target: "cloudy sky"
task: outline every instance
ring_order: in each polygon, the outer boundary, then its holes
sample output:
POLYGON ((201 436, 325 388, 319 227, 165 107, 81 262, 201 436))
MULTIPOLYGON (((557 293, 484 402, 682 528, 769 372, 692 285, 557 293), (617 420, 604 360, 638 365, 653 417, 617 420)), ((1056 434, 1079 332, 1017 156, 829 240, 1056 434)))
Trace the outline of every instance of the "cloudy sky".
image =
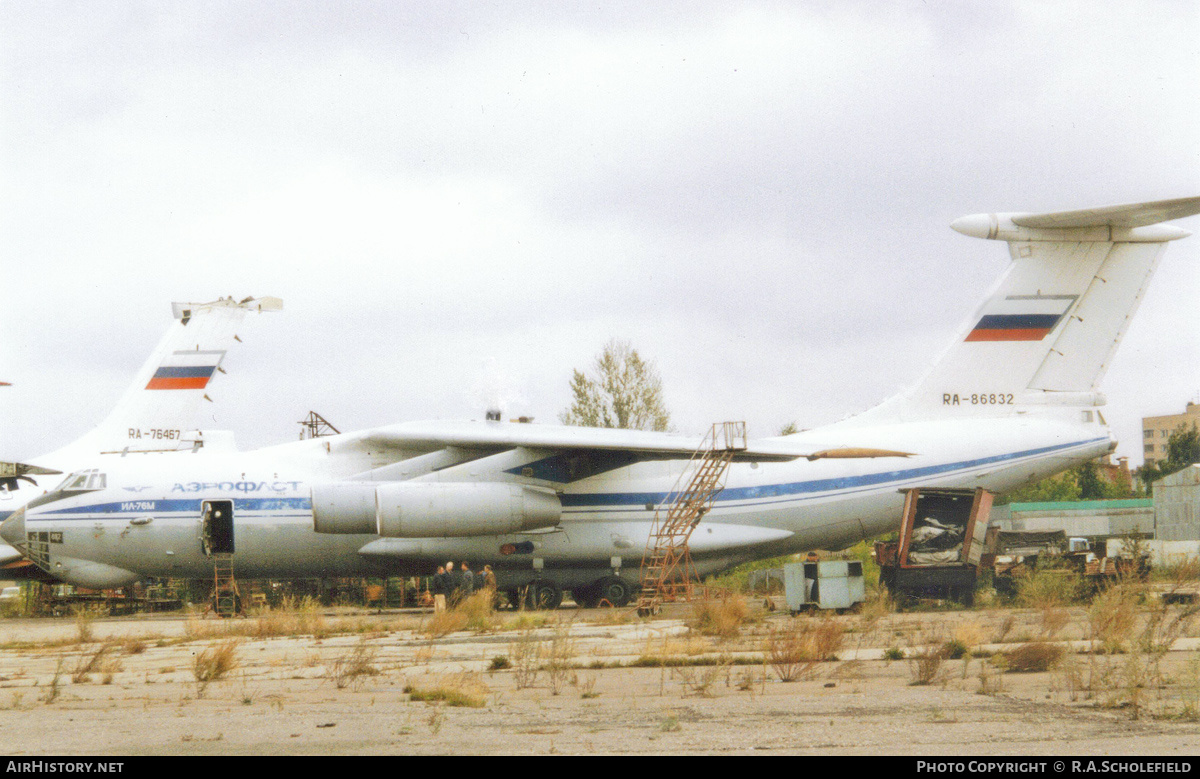
MULTIPOLYGON (((571 369, 586 367, 608 338, 623 337, 658 364, 676 430, 693 434, 722 419, 747 419, 752 435, 772 435, 790 421, 809 428, 870 406, 918 378, 1009 262, 1004 244, 967 238, 947 228, 953 218, 974 212, 1059 210, 1200 194, 1200 6, 1193 1, 1091 2, 511 2, 11 2, 0 4, 0 379, 12 382, 0 407, 0 459, 30 458, 72 440, 103 418, 170 322, 170 301, 270 295, 284 298, 286 311, 250 320, 213 394, 214 426, 233 429, 244 448, 290 440, 311 408, 345 431, 412 419, 477 418, 495 397, 506 411, 551 423, 568 403, 571 369)), ((1176 412, 1200 392, 1199 237, 1172 244, 1104 384, 1123 453, 1140 465, 1140 416, 1176 412)), ((1178 224, 1200 232, 1200 216, 1178 224)))

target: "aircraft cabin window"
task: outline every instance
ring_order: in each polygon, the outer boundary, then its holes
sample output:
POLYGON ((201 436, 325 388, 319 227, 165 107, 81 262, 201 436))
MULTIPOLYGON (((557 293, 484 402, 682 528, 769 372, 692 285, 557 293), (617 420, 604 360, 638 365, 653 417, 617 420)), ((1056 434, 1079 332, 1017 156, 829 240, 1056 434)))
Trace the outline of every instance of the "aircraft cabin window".
POLYGON ((62 487, 63 490, 81 490, 86 488, 88 477, 88 473, 72 475, 62 487))
POLYGON ((70 474, 57 489, 63 491, 78 491, 106 489, 106 474, 93 469, 91 470, 70 474))

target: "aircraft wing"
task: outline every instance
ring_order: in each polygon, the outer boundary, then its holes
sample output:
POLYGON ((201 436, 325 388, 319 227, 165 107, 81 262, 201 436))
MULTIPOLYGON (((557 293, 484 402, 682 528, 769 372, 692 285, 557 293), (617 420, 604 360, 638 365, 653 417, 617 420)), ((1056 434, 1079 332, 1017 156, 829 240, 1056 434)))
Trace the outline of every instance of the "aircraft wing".
MULTIPOLYGON (((517 448, 560 451, 598 451, 627 453, 635 459, 685 459, 691 457, 702 444, 703 438, 648 431, 494 422, 425 422, 402 424, 369 430, 354 436, 359 443, 371 446, 408 450, 431 451, 448 447, 467 449, 502 450, 517 448)), ((740 461, 785 462, 803 457, 810 459, 832 458, 909 456, 909 453, 867 448, 830 448, 790 441, 786 437, 749 442, 746 448, 735 451, 734 459, 740 461)))

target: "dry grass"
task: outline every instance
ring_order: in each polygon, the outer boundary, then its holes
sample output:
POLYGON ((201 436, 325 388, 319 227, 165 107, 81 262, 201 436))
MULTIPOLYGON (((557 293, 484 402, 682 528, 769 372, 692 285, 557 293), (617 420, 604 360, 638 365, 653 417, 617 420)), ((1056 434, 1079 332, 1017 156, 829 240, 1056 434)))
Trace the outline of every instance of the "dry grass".
POLYGON ((286 637, 310 635, 320 640, 336 633, 359 632, 369 629, 380 629, 376 622, 365 623, 361 621, 344 622, 335 626, 329 622, 321 611, 320 603, 309 595, 299 601, 285 596, 280 607, 254 610, 249 620, 204 620, 198 612, 190 612, 184 627, 185 640, 200 640, 237 637, 260 638, 286 637))
POLYGON ((749 609, 746 599, 740 595, 733 595, 721 600, 708 599, 697 602, 693 607, 693 617, 688 626, 703 635, 724 639, 736 638, 749 617, 749 609))
POLYGON ((1055 667, 1062 659, 1067 651, 1062 645, 1043 641, 1032 641, 1021 645, 1014 649, 1004 653, 1007 668, 1009 672, 1024 673, 1045 672, 1055 667))
POLYGON ((502 627, 502 622, 494 610, 491 590, 481 590, 463 600, 451 609, 436 612, 424 626, 424 630, 429 637, 438 638, 466 629, 482 632, 489 632, 502 627))
POLYGON ((1047 639, 1052 639, 1060 633, 1070 622, 1070 613, 1064 608, 1053 606, 1048 606, 1042 610, 1040 623, 1041 635, 1047 639))
POLYGON ((1005 688, 1002 668, 995 668, 986 662, 980 663, 979 678, 980 684, 978 692, 983 695, 994 695, 1004 691, 1005 688))
POLYGON ((609 626, 627 624, 634 621, 634 612, 626 608, 605 608, 600 610, 599 614, 590 620, 591 624, 609 626))
POLYGON ((1086 592, 1086 585, 1081 575, 1073 570, 1062 568, 1038 569, 1028 576, 1022 577, 1017 586, 1017 602, 1023 606, 1043 611, 1077 602, 1082 599, 1086 592))
POLYGON ((426 624, 424 629, 426 634, 433 638, 439 638, 466 629, 469 619, 468 615, 456 608, 435 613, 426 624))
POLYGON ((326 675, 335 682, 337 689, 343 689, 366 676, 374 676, 380 673, 379 669, 374 665, 376 650, 365 643, 360 641, 348 655, 337 658, 331 663, 326 675))
POLYGON ((953 640, 959 642, 970 651, 987 641, 987 631, 981 622, 977 618, 958 623, 955 627, 953 633, 953 640))
POLYGON ((911 650, 907 654, 912 679, 911 684, 918 686, 934 684, 942 680, 944 674, 942 666, 947 657, 945 643, 935 642, 930 644, 924 644, 911 650))
POLYGON ((997 628, 992 638, 992 643, 1003 643, 1015 625, 1015 617, 1009 613, 997 628))
POLYGON ((783 682, 790 682, 810 673, 816 662, 801 633, 794 624, 778 632, 774 630, 768 635, 764 651, 775 674, 783 682))
POLYGON ((143 640, 135 637, 122 639, 117 642, 123 651, 128 655, 135 655, 143 653, 146 650, 147 646, 143 640))
POLYGON ((542 656, 541 642, 535 637, 532 628, 521 630, 516 640, 509 644, 509 656, 513 669, 515 682, 518 689, 530 688, 535 681, 540 669, 540 660, 542 656))
POLYGON ((495 629, 500 622, 494 611, 494 592, 489 589, 484 589, 474 593, 460 603, 456 610, 464 613, 467 617, 466 628, 481 632, 488 632, 495 629))
POLYGON ((89 681, 91 674, 96 673, 101 674, 105 684, 111 683, 115 672, 122 670, 121 664, 109 656, 115 644, 106 642, 90 653, 85 653, 79 657, 71 675, 72 682, 76 684, 89 681))
POLYGON ((723 676, 728 679, 731 664, 727 656, 710 665, 700 666, 691 665, 671 666, 670 675, 672 679, 676 679, 680 682, 684 697, 692 696, 705 697, 710 697, 710 687, 723 676))
POLYGON ((72 608, 77 632, 76 643, 91 643, 94 639, 93 623, 102 616, 108 616, 109 611, 107 607, 100 605, 77 605, 72 608))
POLYGON ((545 655, 546 659, 545 670, 550 681, 552 694, 557 696, 566 682, 572 668, 571 661, 574 655, 574 644, 570 636, 571 620, 559 618, 555 624, 545 655))
POLYGON ((230 639, 209 647, 198 654, 193 661, 193 674, 199 685, 199 691, 201 695, 209 683, 220 680, 230 671, 237 667, 236 651, 239 643, 237 639, 230 639))
POLYGON ((765 657, 781 681, 788 682, 809 676, 819 662, 836 660, 843 643, 844 626, 829 617, 818 622, 807 619, 791 619, 781 630, 772 630, 767 637, 764 647, 765 657))
POLYGON ((1131 638, 1137 626, 1139 593, 1135 587, 1124 585, 1117 585, 1109 588, 1094 599, 1088 611, 1089 639, 1099 644, 1093 648, 1112 654, 1123 651, 1126 644, 1131 638))
POLYGON ((410 700, 431 703, 441 703, 447 706, 481 708, 486 705, 486 697, 489 690, 476 673, 462 673, 442 677, 429 687, 419 687, 409 684, 403 690, 410 696, 410 700))

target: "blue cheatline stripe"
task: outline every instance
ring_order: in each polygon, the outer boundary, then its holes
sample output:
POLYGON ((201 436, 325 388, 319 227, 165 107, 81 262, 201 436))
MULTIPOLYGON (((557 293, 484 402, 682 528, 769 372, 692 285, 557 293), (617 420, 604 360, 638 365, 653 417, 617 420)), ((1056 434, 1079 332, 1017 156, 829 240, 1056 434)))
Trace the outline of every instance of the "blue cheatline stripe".
MULTIPOLYGON (((716 502, 740 501, 862 488, 926 477, 1039 455, 1109 440, 1106 437, 1096 439, 941 465, 871 474, 762 486, 725 489, 717 495, 716 502)), ((658 504, 666 500, 670 493, 604 493, 576 494, 562 494, 563 507, 616 506, 658 504)))
MULTIPOLYGON (((64 515, 113 513, 120 514, 179 513, 193 513, 198 515, 202 509, 203 499, 172 499, 170 500, 136 500, 101 503, 67 508, 51 511, 39 512, 40 517, 64 515)), ((292 510, 311 511, 311 500, 307 498, 248 498, 234 500, 235 513, 241 511, 277 511, 292 510)))

